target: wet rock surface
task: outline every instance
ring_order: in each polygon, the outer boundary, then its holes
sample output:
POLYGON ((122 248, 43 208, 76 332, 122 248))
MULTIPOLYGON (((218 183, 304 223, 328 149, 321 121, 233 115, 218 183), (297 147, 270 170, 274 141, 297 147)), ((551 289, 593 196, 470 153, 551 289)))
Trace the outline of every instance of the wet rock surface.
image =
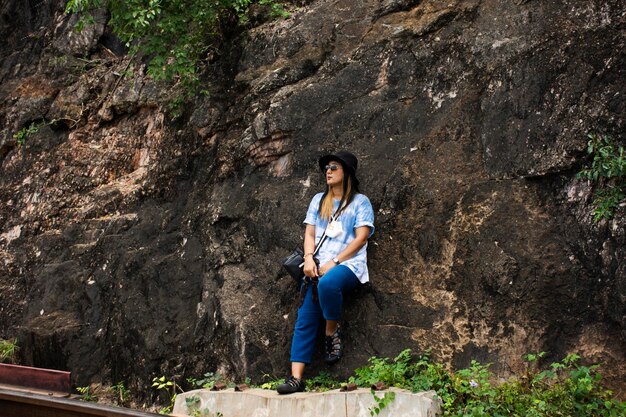
MULTIPOLYGON (((574 177, 585 161, 586 133, 602 131, 622 141, 625 122, 625 9, 621 1, 498 2, 494 1, 366 1, 358 4, 341 0, 310 2, 287 19, 262 24, 229 41, 203 77, 209 94, 182 108, 182 116, 174 118, 170 102, 177 89, 126 72, 128 62, 102 47, 103 28, 71 37, 61 1, 11 2, 1 7, 0 124, 0 337, 19 336, 22 363, 71 370, 78 386, 96 380, 145 387, 154 375, 197 376, 216 369, 236 377, 285 374, 296 308, 294 284, 280 268, 280 260, 301 243, 301 225, 309 200, 323 185, 315 161, 325 152, 346 148, 360 156, 359 178, 376 211, 376 232, 369 246, 371 285, 348 298, 344 321, 347 355, 332 372, 344 377, 372 355, 394 355, 404 348, 428 349, 452 366, 466 366, 472 358, 491 363, 501 376, 522 369, 522 354, 547 350, 549 361, 574 351, 601 363, 610 382, 623 394, 626 342, 625 208, 612 220, 595 224, 590 216, 592 187, 574 177), (20 146, 13 135, 32 124, 39 127, 20 146)), ((319 355, 311 373, 324 369, 319 355)))

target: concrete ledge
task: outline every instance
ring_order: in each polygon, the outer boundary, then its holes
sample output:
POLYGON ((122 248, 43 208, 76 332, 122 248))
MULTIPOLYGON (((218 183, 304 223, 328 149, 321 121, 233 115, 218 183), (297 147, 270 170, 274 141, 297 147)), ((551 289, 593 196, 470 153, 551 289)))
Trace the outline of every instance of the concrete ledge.
MULTIPOLYGON (((318 393, 299 393, 288 395, 279 395, 274 391, 258 389, 252 389, 237 393, 232 389, 221 391, 212 391, 200 389, 179 394, 176 399, 173 414, 179 416, 206 417, 321 417, 370 417, 370 410, 376 403, 369 389, 360 389, 350 392, 341 392, 337 390, 318 393)), ((379 413, 378 417, 435 417, 440 411, 441 402, 435 395, 434 391, 415 393, 393 388, 375 393, 381 398, 386 392, 395 391, 395 399, 379 413)))

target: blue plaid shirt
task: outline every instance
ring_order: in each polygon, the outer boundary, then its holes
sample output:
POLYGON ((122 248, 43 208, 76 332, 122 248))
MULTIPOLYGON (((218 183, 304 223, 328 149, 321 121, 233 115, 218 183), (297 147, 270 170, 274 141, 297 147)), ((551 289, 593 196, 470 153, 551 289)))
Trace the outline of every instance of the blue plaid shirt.
MULTIPOLYGON (((370 226, 370 238, 374 231, 374 214, 372 206, 368 198, 362 194, 356 194, 353 200, 340 214, 338 220, 341 222, 343 233, 335 238, 327 237, 325 241, 316 256, 322 265, 329 261, 340 254, 356 236, 355 229, 359 227, 366 226, 370 226)), ((354 273, 361 283, 369 282, 369 277, 367 265, 367 241, 352 258, 343 261, 342 264, 348 267, 354 273)), ((313 198, 309 206, 304 223, 315 226, 315 242, 316 244, 322 236, 325 229, 328 224, 328 220, 321 219, 318 212, 319 204, 324 193, 318 193, 313 198)), ((334 200, 334 213, 337 209, 339 204, 339 200, 334 200)))

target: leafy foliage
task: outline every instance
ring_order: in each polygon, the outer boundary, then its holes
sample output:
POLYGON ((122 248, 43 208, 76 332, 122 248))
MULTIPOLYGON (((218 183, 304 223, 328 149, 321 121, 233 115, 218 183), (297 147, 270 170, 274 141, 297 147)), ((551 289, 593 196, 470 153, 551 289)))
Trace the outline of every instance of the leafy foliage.
MULTIPOLYGON (((91 11, 106 6, 110 14, 110 24, 115 33, 129 49, 133 56, 139 53, 150 59, 148 74, 157 79, 178 79, 188 86, 196 85, 198 81, 198 65, 207 59, 207 55, 214 40, 220 36, 220 22, 225 21, 245 23, 248 9, 255 0, 218 0, 209 2, 202 0, 110 0, 106 2, 102 0, 67 0, 66 13, 78 13, 81 17, 77 26, 78 30, 95 22, 91 11)), ((281 5, 273 0, 260 0, 256 3, 269 7, 275 17, 287 15, 281 5)))
MULTIPOLYGON (((472 361, 469 367, 451 373, 443 364, 432 361, 429 350, 420 355, 415 355, 408 349, 401 352, 393 359, 373 357, 369 359, 368 365, 355 370, 355 374, 347 381, 362 387, 370 387, 378 382, 383 382, 386 386, 402 388, 415 392, 433 390, 442 402, 442 416, 449 417, 620 417, 626 415, 626 403, 615 398, 612 392, 604 388, 601 383, 601 376, 597 371, 597 365, 589 366, 581 364, 581 357, 575 354, 568 354, 562 361, 551 363, 546 369, 540 369, 539 363, 545 356, 545 352, 527 354, 524 358, 527 363, 525 372, 517 378, 497 382, 489 370, 490 365, 472 361)), ((323 372, 307 381, 307 391, 321 391, 338 388, 341 384, 328 373, 323 372)), ((373 391, 374 403, 369 409, 371 417, 377 415, 394 400, 395 395, 391 390, 380 395, 373 391)), ((201 403, 198 397, 191 397, 185 400, 189 415, 201 417, 220 416, 207 409, 200 409, 201 403)), ((201 380, 188 380, 192 385, 208 387, 222 379, 218 373, 206 373, 201 380)), ((176 385, 162 377, 153 379, 153 387, 170 391, 176 385)), ((278 384, 285 382, 270 375, 264 376, 271 381, 261 384, 261 388, 275 390, 278 384)), ((170 406, 162 411, 172 411, 170 406)))
POLYGON ((342 384, 338 381, 328 373, 322 371, 317 376, 305 380, 306 386, 306 391, 310 391, 321 392, 339 388, 342 384))
POLYGON ((197 414, 201 415, 200 408, 201 401, 200 398, 194 395, 194 396, 189 397, 185 398, 185 403, 187 410, 188 414, 192 415, 196 415, 197 414))
POLYGON ((12 364, 15 360, 15 356, 18 349, 17 343, 17 339, 7 339, 9 340, 0 339, 0 363, 8 362, 12 364))
MULTIPOLYGON (((382 382, 387 386, 393 386, 410 390, 414 392, 432 390, 437 391, 440 396, 452 385, 450 375, 441 364, 430 362, 430 351, 426 351, 423 355, 414 359, 410 349, 403 351, 393 359, 373 357, 369 359, 369 366, 362 367, 355 370, 355 376, 349 378, 349 382, 362 387, 370 387, 378 382, 382 382)), ((452 404, 453 400, 451 396, 446 395, 442 399, 444 403, 452 404)), ((378 398, 374 394, 375 402, 378 398)))
POLYGON ((91 388, 90 386, 86 386, 84 387, 78 387, 76 388, 77 390, 81 395, 80 399, 83 401, 90 402, 94 402, 98 400, 98 397, 92 393, 91 392, 91 388))
POLYGON ((192 396, 185 399, 185 403, 187 410, 187 414, 193 417, 223 417, 222 413, 218 411, 213 413, 207 408, 201 409, 200 407, 201 403, 201 399, 196 396, 192 396))
POLYGON ((278 385, 283 384, 286 380, 283 378, 278 379, 275 375, 265 374, 264 373, 263 378, 264 382, 258 387, 262 389, 275 390, 277 389, 278 385))
POLYGON ((25 127, 20 130, 13 135, 13 137, 20 146, 24 144, 29 136, 38 132, 39 131, 39 127, 33 122, 27 127, 25 127))
POLYGON ((386 392, 381 398, 376 395, 373 389, 371 392, 374 398, 376 405, 372 406, 369 410, 372 417, 377 415, 395 399, 395 392, 386 392))
POLYGON ((130 390, 125 386, 123 382, 119 382, 109 388, 110 392, 115 396, 115 402, 120 406, 127 406, 130 400, 130 390))
POLYGON ((595 192, 593 204, 595 208, 593 212, 595 221, 612 218, 617 207, 625 198, 626 180, 626 157, 623 146, 616 146, 608 136, 601 136, 594 134, 589 134, 588 139, 587 153, 593 156, 591 167, 581 170, 576 177, 586 179, 594 183, 599 183, 601 188, 595 192))
POLYGON ((180 386, 174 382, 166 379, 164 376, 153 378, 152 382, 152 387, 159 391, 163 391, 169 399, 170 404, 159 411, 160 414, 171 414, 177 395, 177 390, 183 392, 180 386))
MULTIPOLYGON (((576 417, 591 416, 614 417, 626 415, 626 403, 614 399, 612 393, 601 386, 601 376, 596 372, 597 366, 584 366, 579 364, 580 356, 573 354, 568 355, 560 362, 552 363, 548 369, 541 371, 536 370, 536 363, 546 353, 531 354, 527 355, 528 369, 524 376, 495 385, 488 365, 484 365, 472 360, 470 367, 456 372, 448 372, 442 364, 431 362, 429 352, 414 358, 409 350, 405 350, 393 359, 372 357, 369 361, 369 365, 355 370, 355 375, 349 380, 365 388, 380 380, 387 385, 408 389, 413 391, 434 390, 443 402, 443 416, 466 417, 474 416, 505 417, 544 417, 569 416, 576 417)), ((377 405, 382 399, 377 396, 377 405)), ((374 406, 370 411, 376 414, 374 406)))
POLYGON ((231 388, 235 386, 234 382, 227 380, 225 380, 219 372, 206 372, 201 379, 188 378, 187 381, 192 385, 198 388, 212 389, 217 382, 223 382, 226 386, 231 388))

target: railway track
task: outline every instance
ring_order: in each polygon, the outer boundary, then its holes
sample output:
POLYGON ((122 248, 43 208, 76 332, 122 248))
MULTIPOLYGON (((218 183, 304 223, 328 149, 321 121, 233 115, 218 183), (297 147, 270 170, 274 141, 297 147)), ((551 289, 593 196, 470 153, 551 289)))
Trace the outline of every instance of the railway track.
POLYGON ((97 416, 104 417, 154 417, 159 415, 150 413, 110 406, 83 402, 66 398, 60 398, 29 392, 16 391, 7 389, 0 388, 0 417, 93 417, 97 416))

